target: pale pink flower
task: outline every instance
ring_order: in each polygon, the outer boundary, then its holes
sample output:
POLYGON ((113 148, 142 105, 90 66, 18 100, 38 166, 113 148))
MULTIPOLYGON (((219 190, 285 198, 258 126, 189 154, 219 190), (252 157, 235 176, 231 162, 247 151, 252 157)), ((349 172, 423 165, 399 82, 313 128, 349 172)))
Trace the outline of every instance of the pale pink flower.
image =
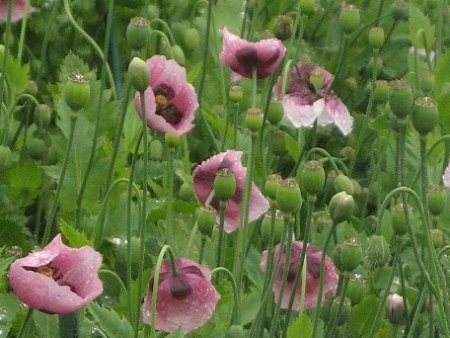
POLYGON ((98 271, 102 261, 101 255, 88 245, 78 249, 69 247, 62 243, 61 235, 57 235, 43 250, 32 253, 25 257, 18 259, 12 263, 8 274, 10 287, 19 299, 31 308, 53 314, 67 314, 78 310, 97 298, 103 291, 103 285, 98 276, 98 271))
POLYGON ((443 181, 445 188, 450 188, 450 162, 447 167, 443 176, 442 175, 443 181))
MULTIPOLYGON (((13 23, 14 22, 21 20, 24 15, 25 7, 25 0, 14 0, 13 2, 12 15, 11 19, 13 23)), ((0 0, 0 21, 4 21, 3 22, 7 21, 8 0, 0 0)), ((28 14, 34 13, 35 9, 35 8, 31 6, 29 6, 28 10, 28 14)))
POLYGON ((309 64, 300 64, 296 67, 293 67, 287 87, 285 95, 281 98, 281 94, 283 76, 280 76, 273 90, 274 95, 276 99, 282 99, 285 117, 295 128, 306 127, 312 127, 315 121, 322 126, 330 124, 335 124, 340 130, 342 134, 347 135, 351 132, 353 124, 353 118, 344 104, 331 90, 331 86, 334 78, 332 74, 317 66, 309 64), (315 90, 313 85, 310 81, 311 73, 313 73, 322 77, 323 83, 320 90, 315 90))
MULTIPOLYGON (((146 117, 148 127, 159 132, 180 135, 187 133, 193 128, 194 114, 198 107, 198 102, 194 87, 186 81, 186 69, 182 67, 172 60, 167 60, 163 55, 155 55, 146 61, 150 71, 150 85, 145 91, 146 117)), ((135 96, 135 107, 140 117, 141 115, 141 105, 139 91, 135 96)))
MULTIPOLYGON (((240 222, 241 203, 245 182, 246 168, 242 166, 241 160, 242 152, 231 150, 220 153, 212 157, 205 161, 196 168, 193 174, 193 182, 195 193, 200 203, 204 204, 213 189, 214 180, 218 170, 226 168, 232 171, 236 179, 236 190, 235 194, 227 203, 225 214, 225 220, 224 229, 227 233, 231 233, 239 228, 240 222)), ((270 204, 253 182, 252 187, 250 192, 249 221, 251 223, 267 212, 270 204)), ((219 199, 216 197, 212 199, 211 206, 216 210, 216 217, 219 221, 219 199)))
POLYGON ((270 39, 265 39, 258 42, 250 42, 235 35, 229 32, 226 26, 223 30, 223 45, 220 57, 222 64, 229 66, 233 71, 246 78, 252 78, 252 71, 255 66, 257 73, 257 77, 261 79, 273 74, 280 64, 286 53, 286 48, 280 40, 274 38, 270 39))
MULTIPOLYGON (((320 276, 320 267, 322 251, 314 246, 308 245, 306 251, 306 266, 307 270, 306 275, 305 302, 305 309, 310 309, 315 307, 318 296, 320 276)), ((293 284, 295 277, 300 265, 300 257, 303 244, 301 241, 294 241, 292 245, 289 269, 287 276, 287 282, 282 297, 281 309, 287 309, 290 297, 293 291, 293 284)), ((338 277, 333 264, 330 258, 326 256, 325 263, 325 268, 323 293, 324 297, 328 293, 335 293, 338 281, 338 277)), ((280 265, 275 282, 272 289, 276 300, 279 298, 280 289, 286 256, 283 251, 280 265)), ((301 296, 301 280, 297 289, 294 300, 292 310, 299 311, 301 296)), ((265 273, 267 266, 267 261, 268 253, 267 250, 262 253, 262 258, 260 266, 261 270, 265 273)), ((276 262, 280 253, 280 249, 279 244, 275 246, 274 255, 274 262, 276 262)))
MULTIPOLYGON (((172 275, 171 261, 164 261, 161 267, 159 278, 156 308, 156 329, 160 331, 169 332, 173 331, 179 327, 186 333, 193 331, 204 325, 211 317, 214 312, 215 308, 220 296, 211 283, 211 273, 209 269, 188 259, 180 258, 175 261, 177 275, 172 275)), ((151 321, 152 300, 154 277, 153 272, 149 285, 149 289, 144 301, 143 314, 143 321, 150 325, 151 321)))

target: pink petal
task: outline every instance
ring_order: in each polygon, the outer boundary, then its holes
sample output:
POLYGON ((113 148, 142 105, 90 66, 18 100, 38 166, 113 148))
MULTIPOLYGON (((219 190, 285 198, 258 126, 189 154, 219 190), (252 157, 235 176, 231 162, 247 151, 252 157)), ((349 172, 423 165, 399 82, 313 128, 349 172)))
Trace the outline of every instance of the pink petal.
POLYGON ((445 188, 450 188, 450 162, 447 167, 443 176, 442 175, 443 181, 443 185, 444 183, 445 188))
MULTIPOLYGON (((25 0, 14 0, 13 3, 12 16, 11 18, 12 22, 16 22, 22 19, 24 15, 25 9, 25 0)), ((0 21, 7 21, 8 0, 0 0, 0 21)), ((28 14, 29 14, 33 13, 36 9, 30 5, 28 9, 28 14)))
POLYGON ((18 298, 32 308, 48 313, 65 314, 73 312, 83 307, 99 296, 103 291, 103 285, 97 274, 102 260, 101 255, 93 249, 86 246, 79 249, 69 248, 62 243, 60 234, 53 239, 50 244, 41 251, 36 252, 15 261, 11 266, 8 274, 9 278, 9 285, 18 298), (52 278, 31 269, 49 265, 55 271, 52 278))
POLYGON ((284 117, 290 122, 297 128, 302 127, 312 127, 316 119, 320 115, 324 108, 324 103, 323 99, 318 100, 311 104, 307 103, 310 100, 305 100, 297 96, 293 95, 285 95, 282 102, 284 111, 284 117))
POLYGON ((173 60, 167 60, 165 56, 159 55, 155 55, 146 61, 148 66, 150 70, 150 74, 151 78, 150 84, 153 89, 155 89, 159 86, 164 85, 170 87, 174 91, 175 95, 180 91, 186 81, 186 73, 185 68, 178 65, 178 63, 173 60))
POLYGON ((193 120, 194 122, 195 113, 198 108, 198 102, 194 87, 190 84, 185 82, 178 93, 175 97, 172 102, 179 111, 182 112, 183 116, 181 120, 174 128, 174 133, 178 135, 182 135, 190 131, 194 127, 193 120))
POLYGON ((353 124, 353 118, 349 112, 347 108, 337 96, 331 95, 325 97, 325 110, 330 117, 331 115, 332 121, 337 127, 341 130, 342 134, 346 136, 351 132, 353 124))

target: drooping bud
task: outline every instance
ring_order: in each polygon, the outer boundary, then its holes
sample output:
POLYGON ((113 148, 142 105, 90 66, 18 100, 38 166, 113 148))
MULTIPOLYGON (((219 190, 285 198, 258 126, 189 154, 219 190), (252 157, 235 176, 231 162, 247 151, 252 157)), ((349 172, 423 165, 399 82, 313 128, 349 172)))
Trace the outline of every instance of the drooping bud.
POLYGON ((153 139, 150 144, 149 147, 149 158, 150 160, 159 161, 162 159, 163 153, 163 147, 162 142, 156 139, 153 139))
POLYGON ((413 94, 412 89, 409 83, 406 79, 401 79, 399 80, 394 80, 390 82, 390 93, 389 102, 392 113, 399 119, 402 119, 409 115, 412 109, 413 103, 413 94))
POLYGON ((391 252, 388 244, 383 236, 379 235, 374 235, 369 238, 368 243, 367 249, 365 257, 365 264, 368 268, 372 270, 383 267, 390 261, 391 257, 391 252))
POLYGON ((426 135, 434 129, 437 124, 439 115, 437 107, 435 103, 431 98, 427 97, 423 97, 415 100, 413 109, 412 120, 414 128, 422 135, 426 135))
POLYGON ((39 104, 39 105, 35 107, 33 119, 36 125, 40 128, 45 128, 49 126, 51 119, 51 109, 48 105, 44 104, 39 104))
MULTIPOLYGON (((276 244, 280 242, 281 240, 284 225, 282 213, 277 211, 274 222, 273 235, 273 243, 276 244)), ((272 221, 271 218, 270 213, 267 213, 264 217, 261 226, 261 234, 262 238, 264 241, 264 243, 269 243, 269 238, 272 225, 272 221)))
POLYGON ((219 170, 216 174, 214 182, 214 189, 215 195, 222 201, 227 201, 233 197, 236 191, 236 179, 234 174, 229 168, 224 168, 219 170))
POLYGON ((301 187, 310 195, 316 195, 323 190, 325 183, 326 175, 325 177, 325 172, 322 165, 319 161, 312 160, 306 162, 301 173, 301 179, 300 177, 301 187))
POLYGON ((442 214, 447 204, 447 194, 443 186, 439 185, 431 184, 428 190, 428 208, 430 212, 433 216, 438 216, 442 214))
POLYGON ((150 22, 146 19, 142 17, 132 17, 127 27, 126 32, 126 38, 129 45, 133 50, 139 50, 143 48, 147 45, 150 40, 151 34, 150 22))
POLYGON ((241 86, 235 85, 236 86, 232 86, 229 91, 229 98, 231 102, 237 103, 241 102, 243 98, 243 91, 241 86))
POLYGON ((444 234, 441 229, 431 229, 430 231, 433 247, 436 249, 443 247, 445 243, 444 234))
POLYGON ((286 135, 284 131, 280 130, 276 129, 278 130, 273 130, 271 134, 272 136, 272 145, 271 150, 273 154, 279 156, 283 156, 286 152, 286 135))
POLYGON ((186 181, 182 183, 179 189, 179 196, 182 200, 187 201, 191 200, 193 196, 194 191, 193 190, 193 186, 191 182, 188 182, 186 181))
POLYGON ((80 74, 75 74, 68 77, 68 81, 65 86, 64 90, 64 94, 65 100, 70 109, 74 112, 76 112, 85 107, 89 100, 90 96, 90 85, 88 79, 84 76, 80 74))
POLYGON ((131 83, 137 91, 141 92, 141 93, 145 91, 148 87, 150 83, 150 71, 145 61, 137 57, 133 57, 129 65, 128 70, 128 75, 131 83))
POLYGON ((266 196, 270 198, 273 201, 277 200, 276 199, 277 192, 280 185, 283 180, 281 176, 277 174, 272 174, 267 177, 265 184, 265 192, 266 196))
POLYGON ((300 3, 300 5, 301 13, 305 15, 309 15, 314 13, 315 7, 315 0, 301 0, 300 3))
POLYGON ((384 32, 383 28, 379 27, 372 27, 369 31, 369 43, 372 48, 377 49, 378 49, 383 45, 384 41, 384 32))
POLYGON ((184 34, 184 40, 187 47, 188 48, 192 51, 193 51, 197 50, 200 44, 200 36, 199 32, 196 28, 192 27, 186 30, 184 34))
MULTIPOLYGON (((405 218, 405 216, 403 208, 403 203, 398 203, 391 208, 391 217, 392 227, 395 233, 396 234, 400 236, 406 233, 408 230, 405 218)), ((409 205, 407 208, 410 209, 409 205)))
POLYGON ((360 13, 358 8, 352 5, 347 5, 345 3, 341 9, 341 12, 339 20, 341 27, 344 32, 344 33, 349 34, 353 32, 357 29, 359 28, 360 22, 360 13))
POLYGON ((390 321, 393 325, 401 325, 403 324, 405 320, 404 307, 404 302, 403 297, 397 294, 392 294, 387 297, 386 302, 386 308, 387 316, 390 321))
POLYGON ((340 223, 349 219, 351 215, 353 215, 355 204, 353 197, 345 192, 346 191, 341 191, 333 196, 330 201, 329 206, 329 211, 331 217, 335 223, 340 223))
POLYGON ((280 101, 272 101, 269 106, 267 115, 267 119, 272 125, 276 125, 282 120, 284 113, 283 107, 280 101))
POLYGON ((275 20, 275 22, 273 28, 273 33, 275 37, 283 41, 289 39, 291 35, 293 26, 293 21, 291 17, 284 15, 279 15, 275 20))
POLYGON ((395 1, 391 8, 391 15, 395 21, 403 20, 407 20, 409 15, 407 2, 404 0, 395 0, 395 1))
POLYGON ((207 207, 200 207, 197 211, 197 223, 198 229, 202 235, 206 236, 211 237, 214 227, 216 220, 215 210, 210 206, 205 206, 207 207))
POLYGON ((345 79, 345 85, 348 89, 348 90, 352 91, 352 92, 357 90, 358 86, 357 80, 352 76, 345 79))
POLYGON ((41 161, 45 160, 48 151, 48 147, 47 146, 43 140, 38 138, 34 138, 27 142, 27 148, 26 146, 27 153, 32 159, 41 161))
POLYGON ((182 48, 178 45, 175 45, 171 46, 171 51, 174 59, 180 66, 184 66, 186 61, 184 52, 182 48))
POLYGON ((367 289, 366 282, 362 276, 363 275, 356 274, 350 278, 349 281, 347 292, 346 296, 350 299, 353 305, 358 304, 361 302, 365 295, 367 291, 367 289))
POLYGON ((347 241, 341 246, 340 257, 340 261, 343 271, 351 272, 362 263, 362 251, 361 244, 354 238, 348 241, 347 241))
POLYGON ((345 191, 347 194, 352 195, 354 194, 354 185, 351 179, 347 176, 343 174, 338 174, 334 181, 334 187, 336 192, 338 192, 345 191))
POLYGON ((261 128, 264 122, 264 117, 262 113, 261 109, 253 107, 248 109, 247 108, 246 117, 246 126, 250 131, 254 133, 259 131, 261 128))
POLYGON ((287 214, 296 212, 301 209, 302 202, 302 198, 301 194, 300 189, 296 181, 292 178, 288 178, 283 180, 280 185, 277 191, 276 200, 278 209, 287 214))

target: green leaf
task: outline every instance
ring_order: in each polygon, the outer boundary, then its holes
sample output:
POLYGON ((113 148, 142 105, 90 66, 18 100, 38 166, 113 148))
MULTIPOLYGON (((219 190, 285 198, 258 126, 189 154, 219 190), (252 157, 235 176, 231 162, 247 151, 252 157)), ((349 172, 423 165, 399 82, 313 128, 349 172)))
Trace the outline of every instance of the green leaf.
POLYGON ((87 308, 93 317, 95 322, 99 325, 100 329, 104 332, 107 337, 114 338, 133 337, 133 330, 129 322, 124 318, 119 316, 115 311, 107 309, 95 303, 91 303, 87 308))
POLYGON ((353 337, 365 337, 369 335, 371 329, 375 319, 377 310, 380 302, 379 298, 374 295, 370 295, 365 297, 361 303, 355 306, 352 310, 351 315, 350 330, 353 337))
POLYGON ((85 234, 81 232, 76 229, 71 225, 62 220, 61 220, 59 225, 59 229, 66 239, 67 239, 69 246, 77 248, 79 248, 83 246, 89 246, 93 247, 94 245, 93 241, 87 238, 85 234))
MULTIPOLYGON (((21 93, 24 91, 29 79, 29 68, 30 70, 29 64, 21 65, 15 58, 14 60, 10 55, 7 60, 7 68, 6 72, 8 83, 13 93, 21 93)), ((0 64, 3 64, 4 56, 3 52, 0 55, 0 64)))
POLYGON ((13 200, 15 204, 25 207, 29 205, 33 202, 34 198, 38 196, 40 192, 40 188, 42 180, 42 170, 33 163, 32 162, 20 163, 17 162, 8 172, 9 184, 9 188, 8 195, 9 199, 13 200))
POLYGON ((292 323, 288 329, 287 333, 287 337, 290 338, 309 338, 312 336, 313 326, 310 318, 304 313, 299 317, 292 323))
POLYGON ((430 47, 434 45, 435 37, 435 27, 431 23, 428 17, 423 14, 422 11, 412 4, 409 4, 409 23, 410 39, 412 44, 417 48, 425 48, 430 49, 430 47), (426 40, 426 47, 422 35, 417 35, 418 31, 422 29, 426 40))
POLYGON ((7 337, 12 325, 12 323, 14 320, 21 307, 15 296, 11 294, 0 294, 0 337, 7 337))
POLYGON ((450 51, 448 51, 438 59, 434 73, 435 79, 434 96, 437 100, 439 112, 439 121, 440 125, 443 129, 444 133, 450 133, 450 72, 448 71, 450 68, 450 51))
POLYGON ((183 330, 180 328, 177 329, 169 334, 169 335, 166 336, 166 338, 183 338, 185 336, 183 330))
POLYGON ((34 311, 32 316, 35 330, 39 337, 46 338, 59 338, 60 336, 58 326, 59 328, 58 321, 58 316, 52 316, 42 312, 38 311, 34 311))
MULTIPOLYGON (((9 266, 16 258, 15 256, 11 256, 13 257, 9 257, 3 258, 5 257, 0 257, 0 277, 4 275, 9 266)), ((0 248, 0 253, 3 255, 4 248, 0 248)))

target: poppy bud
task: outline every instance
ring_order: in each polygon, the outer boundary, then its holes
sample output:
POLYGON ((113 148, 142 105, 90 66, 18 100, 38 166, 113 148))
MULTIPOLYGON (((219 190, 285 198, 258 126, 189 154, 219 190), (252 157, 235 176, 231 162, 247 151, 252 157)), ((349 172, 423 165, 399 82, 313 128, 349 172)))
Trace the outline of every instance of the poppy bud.
POLYGON ((32 159, 37 160, 44 160, 46 157, 48 151, 48 147, 47 146, 43 140, 38 138, 34 138, 27 142, 27 148, 26 146, 27 153, 32 159))
POLYGON ((227 201, 233 197, 236 191, 236 179, 232 171, 227 168, 223 168, 218 171, 215 178, 214 183, 214 189, 215 195, 222 201, 227 201))
POLYGON ((395 1, 391 8, 391 15, 395 21, 402 20, 407 20, 409 15, 407 2, 404 0, 395 0, 395 1))
POLYGON ((160 14, 160 10, 158 6, 154 4, 149 4, 142 9, 141 14, 142 16, 150 21, 156 18, 159 18, 160 14))
POLYGON ((403 297, 397 294, 392 294, 387 297, 386 302, 386 306, 387 316, 390 321, 393 325, 401 325, 403 324, 405 320, 404 311, 404 302, 403 297))
POLYGON ((413 110, 412 119, 413 126, 422 136, 426 135, 434 129, 437 124, 439 115, 437 107, 435 103, 431 98, 427 97, 415 99, 413 110))
POLYGON ((291 17, 284 15, 279 15, 275 20, 275 22, 273 28, 273 33, 275 37, 283 41, 289 39, 291 35, 293 26, 293 21, 291 17))
POLYGON ((193 195, 193 187, 191 183, 187 182, 183 182, 180 187, 179 190, 179 197, 183 200, 188 201, 192 199, 193 195))
POLYGON ((351 215, 353 215, 355 205, 353 197, 345 192, 346 191, 341 191, 333 196, 330 201, 329 206, 330 215, 335 223, 339 223, 345 221, 349 219, 351 215))
POLYGON ((352 195, 354 194, 354 186, 352 181, 350 178, 343 174, 338 174, 334 181, 334 187, 336 192, 338 192, 345 191, 347 194, 352 195))
MULTIPOLYGON (((403 207, 403 203, 398 203, 391 208, 391 219, 392 225, 394 232, 398 235, 402 235, 406 233, 408 229, 407 226, 404 213, 403 207)), ((408 206, 407 207, 408 209, 412 209, 408 206)))
POLYGON ((200 207, 197 211, 197 223, 198 229, 202 235, 206 236, 211 237, 214 226, 216 222, 216 218, 215 211, 211 206, 207 206, 205 207, 200 207))
POLYGON ((239 103, 243 98, 243 91, 241 86, 235 85, 236 86, 232 86, 229 91, 229 100, 235 103, 239 103))
POLYGON ((383 28, 379 27, 372 27, 369 31, 369 43, 372 48, 377 49, 378 49, 383 45, 384 41, 384 32, 383 28))
POLYGON ((172 148, 176 148, 177 147, 179 143, 180 137, 179 135, 169 133, 165 133, 165 143, 166 143, 168 147, 172 148))
POLYGON ((150 71, 145 61, 137 57, 133 57, 129 65, 128 70, 128 74, 130 81, 136 90, 142 93, 147 89, 150 83, 150 71))
POLYGON ((265 183, 265 193, 267 197, 268 197, 273 201, 275 201, 277 192, 280 185, 283 180, 281 176, 277 174, 271 174, 273 175, 268 176, 265 183))
POLYGON ((25 94, 26 93, 32 96, 36 96, 38 92, 38 87, 36 82, 32 80, 29 80, 27 83, 25 90, 25 94))
POLYGON ((346 87, 351 91, 355 91, 358 87, 358 85, 357 80, 353 77, 348 77, 347 79, 346 77, 345 83, 346 87))
POLYGON ((178 45, 174 45, 170 47, 172 48, 171 49, 174 60, 181 66, 184 66, 185 64, 185 57, 184 52, 180 46, 178 45))
POLYGON ((434 248, 439 248, 443 247, 445 243, 444 238, 444 233, 439 229, 432 229, 430 230, 432 242, 434 248))
POLYGON ((150 160, 159 161, 162 159, 163 151, 163 146, 160 140, 155 139, 151 141, 149 148, 149 158, 150 160))
POLYGON ((9 147, 4 145, 0 145, 0 173, 1 173, 10 167, 12 162, 12 156, 11 151, 9 147))
POLYGON ((365 264, 368 268, 372 270, 383 267, 390 261, 391 257, 391 252, 388 244, 383 236, 379 235, 372 235, 368 241, 368 245, 365 257, 365 264))
POLYGON ((322 165, 319 161, 313 160, 306 162, 301 173, 301 180, 300 178, 301 186, 305 192, 311 195, 316 195, 323 190, 325 183, 326 175, 325 177, 325 172, 322 165))
MULTIPOLYGON (((275 217, 273 233, 273 243, 276 244, 280 242, 284 226, 282 215, 280 212, 277 212, 275 217)), ((271 216, 268 214, 266 214, 263 219, 261 226, 261 235, 264 241, 264 243, 268 243, 272 224, 271 216)))
POLYGON ((284 132, 280 130, 274 130, 272 133, 272 145, 271 149, 274 155, 281 156, 283 156, 286 152, 286 139, 285 141, 286 136, 285 132, 284 132))
POLYGON ((315 9, 315 0, 301 0, 300 3, 300 5, 301 13, 307 15, 313 14, 315 9))
POLYGON ((378 80, 375 82, 374 97, 374 101, 379 104, 382 104, 387 102, 389 98, 389 85, 387 81, 383 80, 378 80))
POLYGON ((360 243, 356 239, 352 239, 347 241, 342 245, 340 253, 340 260, 341 266, 343 270, 348 272, 352 271, 361 264, 362 260, 362 249, 360 243))
POLYGON ((65 86, 64 90, 64 94, 65 100, 70 109, 74 112, 78 111, 87 105, 90 97, 90 86, 89 82, 86 77, 80 74, 76 74, 68 77, 68 81, 65 86))
POLYGON ((282 120, 284 113, 283 107, 281 103, 281 102, 276 101, 272 101, 269 106, 267 115, 267 119, 272 125, 276 125, 282 120))
POLYGON ((433 184, 429 186, 428 193, 428 208, 430 212, 433 216, 438 216, 442 214, 444 210, 447 203, 447 194, 443 186, 433 184))
POLYGON ((280 185, 277 191, 276 200, 278 208, 284 213, 288 214, 289 213, 293 213, 299 211, 301 207, 302 203, 302 198, 301 194, 300 189, 296 181, 292 178, 288 178, 283 180, 280 185))
POLYGON ((35 109, 33 119, 36 125, 40 128, 46 128, 50 124, 51 118, 51 109, 48 105, 44 104, 39 104, 35 109))
POLYGON ((360 13, 358 8, 352 5, 345 5, 344 3, 339 19, 341 27, 344 32, 344 33, 349 34, 355 31, 359 27, 360 23, 360 13))
POLYGON ((127 27, 126 32, 126 38, 129 45, 133 50, 139 50, 143 48, 147 45, 150 40, 151 34, 150 22, 146 19, 142 17, 132 17, 127 27))
POLYGON ((351 278, 349 280, 348 287, 346 296, 350 299, 353 305, 355 304, 359 304, 362 300, 366 294, 367 290, 366 282, 362 276, 358 274, 356 274, 351 278))
POLYGON ((249 130, 254 133, 260 130, 264 122, 264 117, 262 113, 261 109, 252 107, 247 110, 246 115, 246 125, 249 130))
POLYGON ((399 119, 403 119, 410 114, 413 104, 413 94, 412 89, 409 83, 406 79, 401 79, 399 80, 394 80, 389 83, 390 87, 390 93, 389 102, 392 113, 399 119))
POLYGON ((187 47, 188 48, 193 51, 197 50, 200 44, 200 35, 197 29, 192 27, 186 30, 184 34, 184 40, 187 47))
POLYGON ((433 89, 435 82, 435 80, 433 72, 429 71, 424 71, 420 73, 420 81, 421 89, 426 93, 430 93, 433 89))

